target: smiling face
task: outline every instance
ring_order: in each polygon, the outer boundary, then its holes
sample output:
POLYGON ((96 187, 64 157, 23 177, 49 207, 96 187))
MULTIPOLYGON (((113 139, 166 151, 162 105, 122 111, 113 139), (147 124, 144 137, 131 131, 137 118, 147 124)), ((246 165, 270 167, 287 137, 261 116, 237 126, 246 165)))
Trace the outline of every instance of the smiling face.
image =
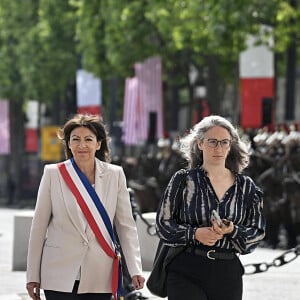
POLYGON ((225 163, 227 156, 230 151, 231 137, 228 131, 224 128, 219 126, 215 126, 210 129, 206 132, 204 140, 198 142, 198 146, 199 150, 203 151, 203 160, 205 165, 225 165, 225 163))
POLYGON ((100 149, 101 143, 101 141, 97 141, 97 138, 95 134, 89 129, 85 127, 75 127, 77 128, 73 129, 70 135, 70 139, 68 143, 68 146, 72 153, 74 158, 77 163, 81 163, 85 162, 94 161, 96 151, 100 149))

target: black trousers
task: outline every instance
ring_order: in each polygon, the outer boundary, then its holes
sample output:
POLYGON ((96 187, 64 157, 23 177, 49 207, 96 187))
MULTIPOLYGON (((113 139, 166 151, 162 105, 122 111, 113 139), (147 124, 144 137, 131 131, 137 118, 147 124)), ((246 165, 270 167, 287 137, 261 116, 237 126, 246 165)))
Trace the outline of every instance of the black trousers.
POLYGON ((231 260, 212 260, 208 258, 190 253, 183 252, 176 257, 170 264, 168 268, 167 291, 168 289, 168 300, 180 300, 184 299, 195 300, 241 300, 242 298, 243 286, 242 277, 244 273, 244 269, 238 257, 231 260))
POLYGON ((77 294, 79 283, 79 281, 75 281, 75 283, 73 289, 71 293, 63 292, 48 290, 44 290, 44 295, 45 293, 46 300, 111 300, 112 298, 112 294, 110 293, 93 293, 77 294))

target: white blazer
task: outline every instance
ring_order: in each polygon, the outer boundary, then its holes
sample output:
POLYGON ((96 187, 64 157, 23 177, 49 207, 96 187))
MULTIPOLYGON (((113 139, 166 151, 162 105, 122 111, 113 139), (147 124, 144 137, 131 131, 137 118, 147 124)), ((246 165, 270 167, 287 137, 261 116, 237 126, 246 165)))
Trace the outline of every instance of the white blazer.
MULTIPOLYGON (((41 289, 71 292, 79 270, 81 270, 81 275, 78 293, 111 293, 112 267, 113 259, 106 254, 98 243, 90 227, 85 225, 82 221, 76 200, 61 175, 56 164, 45 165, 43 176, 40 183, 34 215, 31 228, 28 251, 27 266, 27 282, 41 282, 41 289)), ((132 213, 125 175, 121 167, 95 159, 96 163, 95 178, 95 190, 99 196, 110 218, 111 222, 115 224, 130 275, 142 275, 142 269, 139 244, 136 226, 132 213)))

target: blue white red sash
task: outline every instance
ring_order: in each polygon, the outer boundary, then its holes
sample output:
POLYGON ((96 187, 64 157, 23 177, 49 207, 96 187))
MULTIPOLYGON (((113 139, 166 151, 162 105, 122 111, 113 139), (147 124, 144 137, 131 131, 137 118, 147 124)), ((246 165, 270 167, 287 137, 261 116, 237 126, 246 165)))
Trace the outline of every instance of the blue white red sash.
POLYGON ((113 228, 108 215, 97 193, 86 177, 77 166, 73 158, 72 159, 59 163, 58 166, 59 170, 64 180, 76 199, 89 225, 93 231, 97 240, 107 255, 113 259, 112 290, 113 295, 115 300, 117 300, 117 294, 121 293, 122 285, 122 280, 120 256, 113 230, 113 228))

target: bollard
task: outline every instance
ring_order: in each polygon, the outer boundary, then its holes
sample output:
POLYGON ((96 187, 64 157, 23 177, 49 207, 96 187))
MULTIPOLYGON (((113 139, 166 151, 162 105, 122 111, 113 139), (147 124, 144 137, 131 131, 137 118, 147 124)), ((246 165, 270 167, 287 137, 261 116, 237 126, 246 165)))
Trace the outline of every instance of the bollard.
POLYGON ((152 224, 155 225, 156 216, 156 212, 152 212, 148 213, 144 213, 142 214, 142 218, 138 215, 136 221, 139 240, 141 251, 142 266, 144 271, 151 271, 152 269, 154 258, 156 251, 156 249, 158 245, 159 239, 157 235, 150 234, 148 231, 148 226, 142 219, 143 218, 148 224, 152 224))
POLYGON ((26 271, 27 260, 28 244, 30 232, 31 225, 34 211, 26 211, 18 213, 14 216, 14 225, 13 248, 13 252, 12 271, 26 271))

